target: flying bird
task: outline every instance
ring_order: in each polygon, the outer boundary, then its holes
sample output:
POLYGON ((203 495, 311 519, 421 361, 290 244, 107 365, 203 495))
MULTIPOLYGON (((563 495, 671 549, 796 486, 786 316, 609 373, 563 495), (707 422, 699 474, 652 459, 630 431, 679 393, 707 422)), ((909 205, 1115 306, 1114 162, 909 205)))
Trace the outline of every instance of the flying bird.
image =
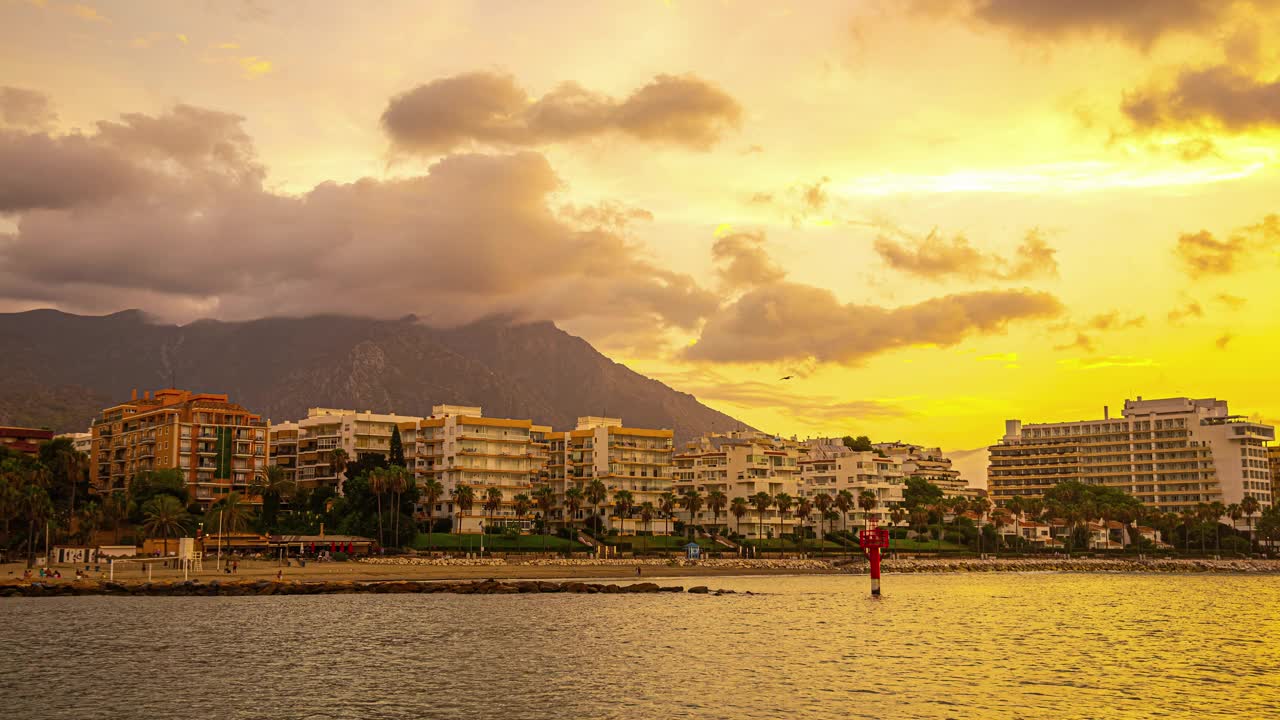
POLYGON ((794 376, 789 375, 781 378, 779 379, 783 381, 792 379, 793 377, 794 376))

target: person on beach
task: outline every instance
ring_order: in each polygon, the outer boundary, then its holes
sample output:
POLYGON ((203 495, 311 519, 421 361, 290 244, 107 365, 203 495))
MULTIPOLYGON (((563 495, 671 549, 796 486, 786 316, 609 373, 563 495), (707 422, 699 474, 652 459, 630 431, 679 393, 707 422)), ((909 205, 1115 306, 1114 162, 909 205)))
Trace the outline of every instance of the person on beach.
POLYGON ((638 577, 642 575, 642 567, 637 565, 636 570, 636 576, 638 577))
POLYGON ((233 560, 232 565, 232 572, 237 574, 238 570, 238 560, 233 560))

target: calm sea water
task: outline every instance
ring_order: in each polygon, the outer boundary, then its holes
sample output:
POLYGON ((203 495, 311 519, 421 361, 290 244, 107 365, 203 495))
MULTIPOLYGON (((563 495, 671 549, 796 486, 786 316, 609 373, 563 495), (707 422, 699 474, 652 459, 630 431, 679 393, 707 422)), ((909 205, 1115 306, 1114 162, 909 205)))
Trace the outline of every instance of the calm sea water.
POLYGON ((0 707, 11 718, 594 718, 1249 718, 1280 718, 1280 577, 1004 574, 887 576, 881 600, 868 599, 866 577, 731 578, 708 584, 766 594, 754 596, 594 595, 490 596, 394 595, 238 598, 77 598, 0 600, 0 707))

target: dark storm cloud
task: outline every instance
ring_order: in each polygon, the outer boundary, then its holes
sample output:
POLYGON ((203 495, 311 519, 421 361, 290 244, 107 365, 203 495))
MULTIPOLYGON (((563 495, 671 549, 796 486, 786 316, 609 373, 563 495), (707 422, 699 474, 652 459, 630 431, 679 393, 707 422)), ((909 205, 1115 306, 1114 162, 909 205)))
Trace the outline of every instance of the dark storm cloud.
POLYGON ((1192 128, 1207 128, 1238 132, 1255 128, 1280 126, 1280 78, 1261 79, 1229 67, 1219 66, 1182 71, 1170 85, 1154 85, 1126 94, 1120 108, 1138 130, 1192 128))
POLYGON ((0 126, 5 125, 13 127, 41 128, 53 122, 57 117, 49 97, 37 91, 0 85, 0 126))
POLYGON ((1226 0, 916 0, 916 8, 933 13, 957 13, 980 22, 1033 38, 1056 38, 1078 35, 1102 35, 1118 38, 1137 47, 1147 48, 1164 35, 1177 32, 1203 33, 1216 27, 1232 10, 1235 5, 1265 8, 1280 4, 1275 0, 1243 0, 1237 3, 1226 0))
POLYGON ((1050 294, 1028 290, 990 291, 942 296, 913 305, 895 308, 841 303, 830 290, 789 282, 780 282, 752 289, 708 319, 697 342, 685 350, 687 359, 726 362, 760 362, 810 359, 851 364, 888 350, 921 345, 952 346, 974 334, 1001 332, 1013 321, 1056 316, 1063 311, 1060 302, 1050 294))
POLYGON ((1023 280, 1044 276, 1057 276, 1058 266, 1055 256, 1056 251, 1048 245, 1037 230, 1029 231, 1010 260, 975 248, 965 236, 957 235, 949 239, 941 236, 936 229, 923 237, 904 236, 904 240, 896 240, 884 235, 877 238, 874 244, 875 251, 888 266, 905 273, 936 281, 956 277, 972 280, 986 279, 999 280, 1023 280))
POLYGON ((1237 229, 1226 238, 1220 238, 1207 230, 1179 235, 1175 249, 1175 253, 1187 274, 1193 277, 1231 274, 1243 268, 1246 260, 1269 253, 1280 247, 1280 215, 1267 215, 1260 223, 1237 229))
POLYGON ((711 251, 723 287, 728 290, 744 289, 781 280, 786 275, 785 271, 772 260, 764 248, 765 237, 761 232, 743 232, 727 235, 716 240, 711 251))
POLYGON ((497 313, 520 318, 591 322, 621 331, 673 327, 692 329, 716 306, 716 298, 686 275, 653 265, 629 237, 625 224, 644 212, 605 206, 557 212, 548 200, 563 184, 541 154, 454 155, 434 163, 425 175, 394 180, 363 179, 349 184, 325 183, 302 195, 283 195, 263 187, 264 172, 237 116, 183 106, 161 115, 127 115, 117 122, 100 123, 95 135, 0 134, 0 204, 17 217, 17 231, 0 238, 0 300, 12 305, 48 304, 79 311, 110 311, 137 305, 176 320, 202 315, 230 318, 329 312, 393 317, 411 312, 438 323, 458 323, 497 313))
POLYGON ((531 99, 510 75, 486 72, 476 72, 438 79, 391 98, 380 122, 398 151, 437 154, 473 144, 524 147, 589 138, 611 132, 621 133, 643 141, 706 149, 716 143, 727 130, 738 127, 742 112, 738 102, 718 87, 693 75, 661 75, 620 101, 567 81, 537 100, 531 99))

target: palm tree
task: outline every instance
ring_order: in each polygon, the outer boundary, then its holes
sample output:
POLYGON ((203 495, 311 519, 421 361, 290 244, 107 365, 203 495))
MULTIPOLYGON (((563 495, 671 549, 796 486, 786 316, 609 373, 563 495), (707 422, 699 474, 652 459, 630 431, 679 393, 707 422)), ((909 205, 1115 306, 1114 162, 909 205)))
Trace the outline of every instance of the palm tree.
POLYGON ((493 524, 492 518, 496 516, 503 499, 503 494, 500 488, 491 486, 486 491, 483 507, 486 515, 486 529, 492 530, 493 524))
POLYGON ((264 473, 255 476, 249 490, 250 494, 259 496, 262 501, 262 514, 263 528, 269 533, 275 529, 279 506, 280 502, 291 497, 296 489, 296 484, 288 478, 284 469, 275 465, 266 466, 264 473))
POLYGON ((800 551, 803 555, 804 543, 804 529, 813 511, 813 502, 807 497, 801 497, 797 503, 795 513, 798 522, 797 535, 800 551))
POLYGON ((584 499, 594 506, 594 516, 601 518, 601 527, 600 532, 604 533, 603 524, 603 517, 601 513, 601 505, 607 500, 608 494, 608 490, 605 484, 597 478, 590 481, 586 486, 583 493, 584 499))
POLYGON ((718 534, 718 515, 725 510, 728 504, 728 496, 722 491, 717 489, 709 492, 707 496, 707 507, 713 514, 713 535, 718 534))
POLYGON ((1186 508, 1179 514, 1184 528, 1184 551, 1189 552, 1191 538, 1190 531, 1191 525, 1196 516, 1195 511, 1190 508, 1186 508))
POLYGON ((392 529, 393 541, 398 548, 401 544, 400 537, 401 496, 410 488, 410 477, 406 468, 401 465, 392 465, 387 468, 388 474, 388 488, 392 495, 392 529))
POLYGON ((0 519, 4 524, 4 530, 5 544, 0 547, 7 547, 10 536, 10 527, 11 519, 19 513, 21 498, 16 479, 16 469, 10 470, 8 465, 0 466, 0 519))
POLYGON ((582 507, 585 498, 582 490, 576 487, 566 489, 564 500, 565 523, 572 533, 574 518, 582 507))
POLYGON ((1220 537, 1221 517, 1226 514, 1226 507, 1221 501, 1213 501, 1209 506, 1207 511, 1214 527, 1215 533, 1215 553, 1221 555, 1220 537))
POLYGON ((1241 510, 1245 516, 1249 531, 1251 551, 1256 551, 1256 548, 1253 528, 1254 516, 1260 510, 1260 502, 1254 497, 1250 495, 1246 495, 1242 500, 1240 504, 1241 510))
POLYGON ((1020 527, 1021 516, 1025 509, 1024 502, 1021 496, 1015 496, 1007 502, 1005 506, 1008 510, 1013 520, 1015 532, 1015 537, 1021 538, 1020 527))
POLYGON ((848 513, 852 511, 856 505, 855 499, 852 493, 846 489, 842 489, 836 495, 833 502, 833 506, 841 513, 842 519, 842 531, 846 533, 848 529, 847 524, 848 513))
POLYGON ((625 529, 625 518, 629 517, 634 504, 634 499, 633 495, 630 491, 624 489, 615 491, 613 498, 613 502, 615 507, 615 513, 619 520, 619 534, 625 529))
POLYGON ((339 446, 331 450, 328 456, 328 461, 331 469, 339 486, 341 485, 342 477, 346 470, 349 464, 349 458, 347 452, 339 446))
MULTIPOLYGON (((655 507, 652 501, 645 500, 640 506, 639 513, 639 518, 644 524, 647 533, 649 531, 650 525, 655 513, 655 507)), ((644 552, 645 546, 645 541, 642 535, 642 553, 644 552)))
POLYGON ((700 511, 705 501, 696 489, 691 488, 684 493, 680 500, 689 517, 689 522, 687 528, 687 535, 692 536, 692 529, 695 522, 695 517, 700 511))
POLYGON ((28 520, 27 547, 28 553, 27 568, 33 567, 35 563, 36 529, 38 524, 51 516, 53 509, 49 494, 34 472, 29 472, 27 483, 20 492, 20 505, 22 513, 28 520))
POLYGON ((428 510, 428 536, 429 546, 433 548, 432 534, 434 527, 434 508, 444 493, 443 485, 435 477, 428 477, 424 482, 422 488, 422 496, 425 498, 428 510))
POLYGON ((126 493, 122 491, 115 491, 105 498, 103 509, 104 519, 111 523, 114 536, 114 544, 119 545, 120 541, 120 525, 128 517, 130 502, 126 493))
POLYGON ((750 501, 759 514, 759 538, 763 543, 764 537, 764 529, 765 515, 770 506, 774 504, 774 498, 766 492, 761 491, 750 497, 750 501))
POLYGON ((813 506, 818 510, 819 518, 819 524, 818 543, 820 549, 825 537, 824 526, 824 522, 834 502, 834 498, 829 494, 825 492, 820 492, 813 500, 813 506))
POLYGON ((670 535, 672 531, 671 523, 678 501, 677 496, 672 492, 668 491, 661 494, 658 500, 658 509, 662 515, 666 517, 668 523, 667 534, 670 535))
POLYGON ((80 538, 83 543, 87 545, 92 545, 94 536, 101 525, 103 517, 103 512, 101 507, 96 501, 90 501, 83 506, 80 512, 80 538))
POLYGON ((783 546, 782 537, 785 529, 784 520, 794 503, 794 499, 788 493, 778 493, 774 499, 774 503, 778 511, 779 521, 779 542, 780 550, 783 546))
POLYGON ((516 494, 513 498, 513 510, 518 520, 527 516, 532 507, 532 501, 528 495, 522 493, 516 494))
POLYGON ((736 533, 741 536, 741 518, 748 512, 749 504, 745 497, 738 496, 733 498, 730 504, 729 511, 736 519, 736 533))
POLYGON ((546 554, 546 546, 550 525, 550 514, 555 502, 555 494, 553 488, 548 485, 541 485, 534 491, 533 498, 542 515, 543 521, 543 553, 546 554))
POLYGON ((461 533, 463 524, 463 516, 470 512, 474 504, 475 498, 474 489, 469 485, 461 483, 452 488, 450 495, 452 502, 457 510, 457 525, 455 529, 455 533, 461 533))
POLYGON ((857 504, 864 514, 864 527, 869 525, 870 513, 878 506, 879 502, 875 492, 871 490, 864 490, 859 493, 857 500, 857 504))
POLYGON ((983 520, 990 511, 992 506, 990 500, 985 497, 976 497, 969 503, 970 509, 974 511, 978 516, 978 523, 977 521, 979 553, 983 552, 982 533, 983 520))
POLYGON ((206 515, 211 528, 217 531, 219 549, 223 543, 225 535, 229 532, 241 532, 247 527, 252 518, 251 509, 239 493, 234 491, 229 493, 210 506, 210 510, 206 515))
POLYGON ((49 470, 54 482, 64 485, 68 488, 69 505, 68 510, 68 530, 74 530, 73 526, 76 518, 76 498, 78 485, 83 476, 89 460, 86 454, 75 449, 70 439, 59 437, 41 444, 38 454, 40 463, 49 470))
POLYGON ((377 501, 378 531, 378 544, 385 547, 382 514, 382 496, 389 490, 390 480, 388 471, 383 468, 374 468, 366 474, 370 491, 375 497, 377 501))
POLYGON ((1203 554, 1206 550, 1205 545, 1207 531, 1208 519, 1213 516, 1212 506, 1208 503, 1201 502, 1197 504, 1194 511, 1196 518, 1199 522, 1200 530, 1201 550, 1203 554))
POLYGON ((175 535, 184 530, 187 518, 186 510, 176 497, 167 494, 157 496, 148 501, 143 507, 144 521, 141 527, 152 537, 159 535, 163 537, 163 556, 168 557, 168 540, 171 535, 175 535))

